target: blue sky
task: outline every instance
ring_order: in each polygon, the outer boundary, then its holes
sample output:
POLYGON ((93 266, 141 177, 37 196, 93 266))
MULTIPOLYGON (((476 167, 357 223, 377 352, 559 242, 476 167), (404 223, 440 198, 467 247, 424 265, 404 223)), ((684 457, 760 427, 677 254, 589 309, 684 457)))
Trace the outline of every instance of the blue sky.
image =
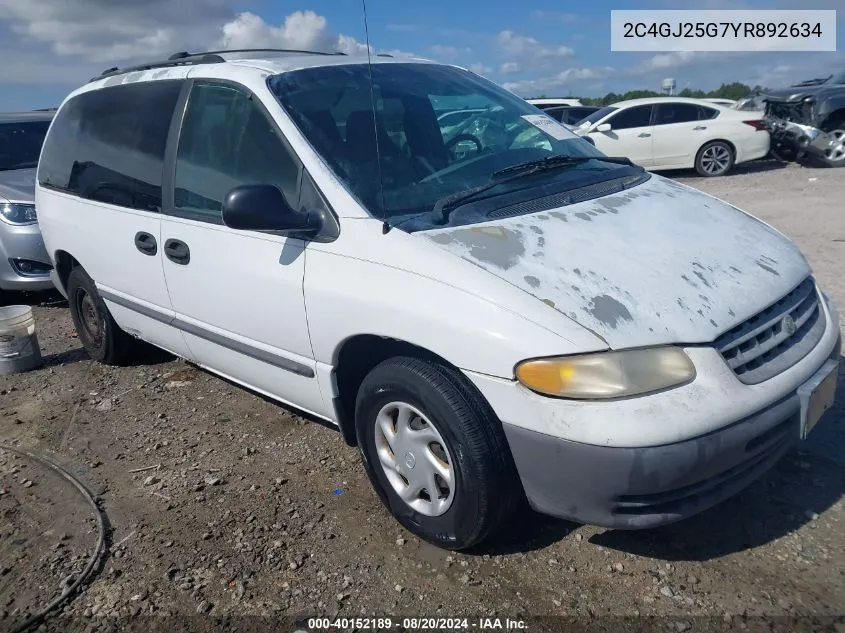
MULTIPOLYGON (((528 0, 517 2, 502 0, 429 0, 425 3, 394 0, 367 0, 371 44, 376 50, 426 57, 470 67, 522 95, 593 96, 639 88, 658 88, 663 77, 675 77, 678 86, 709 89, 730 81, 776 86, 845 69, 845 0, 697 0, 627 0, 528 0), (837 53, 632 53, 610 52, 610 9, 839 8, 837 53)), ((252 0, 0 0, 0 54, 5 63, 0 69, 0 111, 57 105, 72 88, 105 68, 165 56, 175 51, 247 46, 301 47, 358 51, 366 40, 361 0, 252 0)))

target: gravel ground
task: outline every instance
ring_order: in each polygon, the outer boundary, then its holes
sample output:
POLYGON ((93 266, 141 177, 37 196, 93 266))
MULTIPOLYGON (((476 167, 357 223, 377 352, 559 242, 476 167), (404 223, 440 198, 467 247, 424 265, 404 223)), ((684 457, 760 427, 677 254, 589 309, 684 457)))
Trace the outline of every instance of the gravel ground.
MULTIPOLYGON (((80 348, 65 304, 44 302, 34 302, 45 366, 30 373, 0 378, 0 444, 16 445, 46 454, 79 477, 97 497, 108 518, 110 551, 84 592, 58 612, 76 622, 151 621, 143 615, 216 616, 416 616, 659 615, 672 630, 687 631, 704 616, 842 615, 845 611, 845 503, 845 407, 841 374, 839 403, 807 442, 741 495, 692 519, 652 531, 621 533, 533 516, 522 517, 505 537, 479 551, 461 555, 438 550, 405 533, 380 504, 362 471, 357 451, 344 445, 338 433, 178 360, 153 355, 130 368, 111 368, 91 362, 80 348)), ((0 451, 0 627, 54 599, 93 550, 96 541, 90 509, 67 483, 22 458, 0 451)), ((700 179, 685 173, 671 175, 762 217, 799 243, 822 285, 845 312, 845 215, 842 211, 845 172, 760 163, 719 179, 700 179)))

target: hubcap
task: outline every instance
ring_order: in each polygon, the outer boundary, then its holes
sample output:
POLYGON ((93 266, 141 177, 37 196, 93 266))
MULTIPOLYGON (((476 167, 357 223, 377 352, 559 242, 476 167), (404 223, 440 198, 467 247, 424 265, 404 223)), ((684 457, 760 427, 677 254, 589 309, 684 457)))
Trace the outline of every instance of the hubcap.
POLYGON ((724 145, 714 145, 709 147, 703 152, 701 161, 703 170, 709 174, 718 174, 724 172, 728 167, 730 163, 730 151, 724 145))
POLYGON ((413 406, 400 402, 392 402, 381 409, 375 420, 375 442, 380 464, 392 488, 412 509, 426 516, 440 516, 448 510, 454 498, 455 482, 452 459, 441 435, 430 421, 413 406))
POLYGON ((81 324, 88 337, 94 345, 99 346, 102 339, 102 325, 93 300, 89 294, 80 288, 77 293, 77 305, 80 318, 81 324))
POLYGON ((829 133, 833 139, 825 154, 830 161, 840 161, 845 160, 845 130, 835 130, 829 133))

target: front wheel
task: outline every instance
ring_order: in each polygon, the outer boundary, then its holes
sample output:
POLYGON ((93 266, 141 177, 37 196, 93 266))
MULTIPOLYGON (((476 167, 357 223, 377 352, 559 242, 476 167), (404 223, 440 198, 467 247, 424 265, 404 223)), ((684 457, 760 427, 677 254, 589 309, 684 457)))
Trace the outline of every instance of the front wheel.
POLYGON ((699 151, 696 157, 695 168, 699 175, 706 177, 712 177, 724 175, 730 171, 734 164, 735 158, 735 153, 732 147, 727 143, 723 141, 713 141, 704 145, 699 151))
POLYGON ((824 164, 829 167, 845 167, 845 120, 834 120, 824 126, 823 131, 827 132, 831 137, 831 142, 828 148, 824 151, 824 155, 820 158, 824 164))
POLYGON ((428 542, 447 549, 460 550, 476 545, 498 530, 522 498, 522 491, 501 425, 487 403, 460 372, 443 364, 409 357, 397 357, 382 362, 366 376, 359 390, 356 405, 356 429, 366 471, 382 502, 406 529, 428 542))

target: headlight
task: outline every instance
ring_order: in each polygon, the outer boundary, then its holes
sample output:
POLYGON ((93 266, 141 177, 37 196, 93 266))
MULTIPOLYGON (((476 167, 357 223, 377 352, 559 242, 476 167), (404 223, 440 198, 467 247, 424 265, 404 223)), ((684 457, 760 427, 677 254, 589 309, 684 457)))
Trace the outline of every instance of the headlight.
POLYGON ((5 203, 0 204, 0 219, 9 224, 20 225, 32 224, 37 222, 35 206, 31 204, 5 203))
POLYGON ((603 352, 575 356, 530 360, 517 365, 515 372, 520 383, 532 390, 545 395, 576 399, 607 399, 648 393, 680 385, 693 379, 696 374, 694 365, 684 351, 676 347, 662 347, 603 352))

